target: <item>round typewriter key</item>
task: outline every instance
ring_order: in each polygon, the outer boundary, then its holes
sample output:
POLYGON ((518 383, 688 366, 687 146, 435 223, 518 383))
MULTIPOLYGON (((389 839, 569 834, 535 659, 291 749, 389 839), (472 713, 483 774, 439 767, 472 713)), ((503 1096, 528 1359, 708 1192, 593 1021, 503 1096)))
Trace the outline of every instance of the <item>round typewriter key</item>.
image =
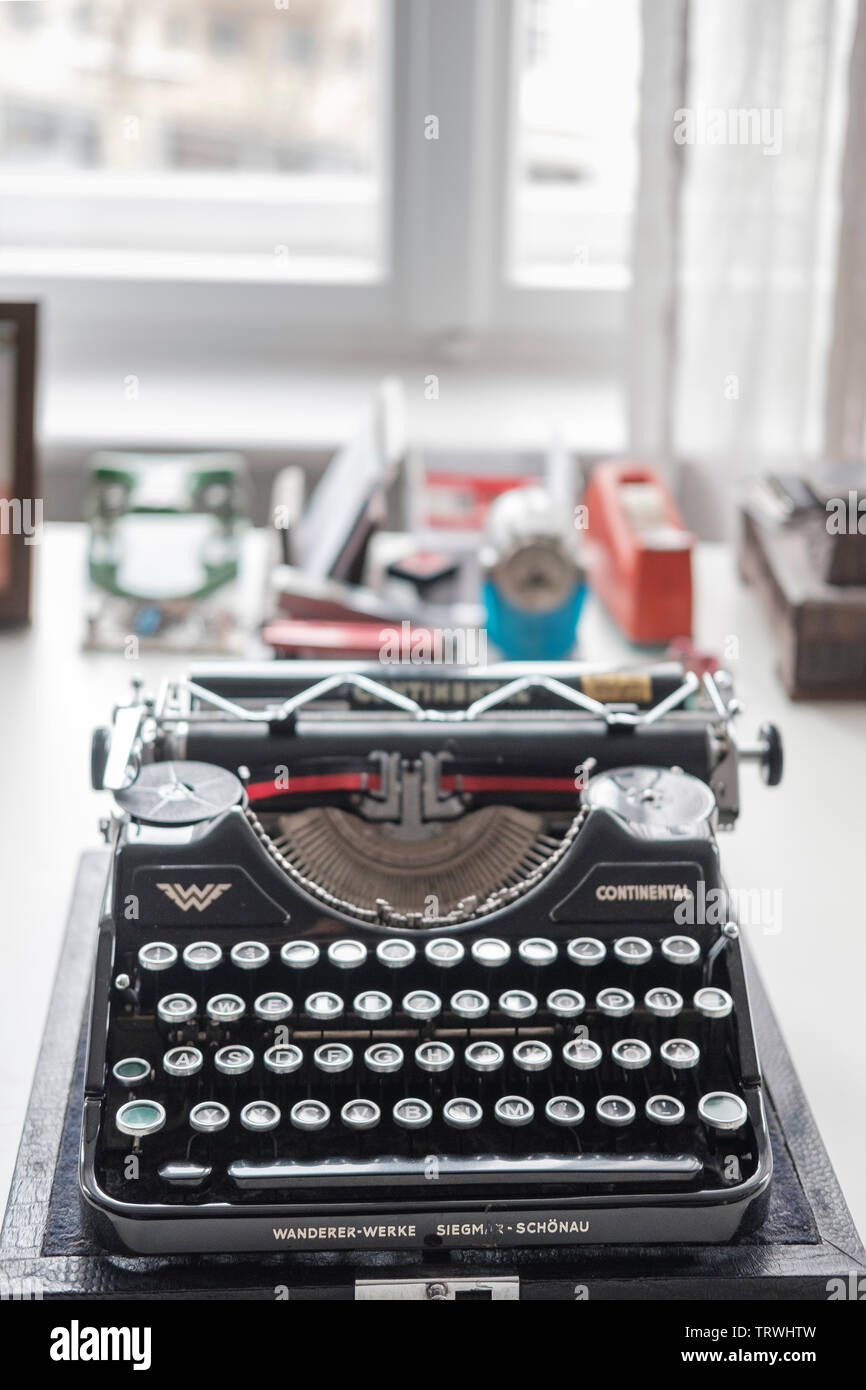
POLYGON ((214 1064, 218 1072, 224 1075, 232 1076, 245 1074, 253 1068, 255 1058, 252 1050, 244 1045, 229 1045, 218 1049, 214 1056, 214 1064))
POLYGON ((119 1060, 112 1069, 112 1075, 121 1085, 131 1088, 141 1084, 151 1076, 151 1064, 143 1058, 131 1057, 119 1060))
POLYGON ((163 1058, 163 1069, 170 1075, 176 1077, 187 1077, 195 1075, 203 1068, 203 1055, 197 1047, 174 1047, 166 1052, 163 1058))
POLYGON ((230 957, 233 964, 244 970, 254 970, 259 969, 266 965, 270 957, 270 949, 261 942, 251 941, 237 943, 231 948, 230 957))
POLYGON ((402 1068, 404 1060, 403 1050, 394 1043, 378 1043, 368 1047, 364 1054, 364 1060, 368 1069, 377 1074, 392 1074, 398 1072, 402 1068))
POLYGON ((317 1021, 331 1021, 341 1016, 344 1008, 343 1000, 335 994, 327 991, 320 991, 308 996, 305 1002, 305 1009, 308 1016, 317 1021))
POLYGON ((618 960, 624 964, 635 966, 645 964, 652 958, 652 946, 646 939, 638 937, 624 937, 616 940, 614 944, 614 954, 618 960))
POLYGON ((569 989, 557 989, 550 993, 547 999, 547 1008, 556 1016, 562 1018, 574 1018, 580 1016, 585 1010, 585 999, 579 992, 569 989))
POLYGON ((293 1006, 292 999, 286 994, 280 991, 275 991, 260 995, 254 1002, 254 1012, 257 1017, 267 1022, 278 1022, 286 1018, 291 1014, 293 1006))
POLYGON ((606 947, 600 940, 586 937, 569 940, 567 947, 567 953, 570 959, 576 964, 587 967, 593 967, 602 963, 606 956, 606 947))
POLYGON ((729 1092, 718 1091, 705 1094, 698 1103, 698 1115, 705 1124, 717 1130, 728 1131, 739 1129, 746 1123, 748 1116, 746 1104, 739 1096, 729 1092))
POLYGON ((696 1067, 700 1060, 700 1049, 692 1040, 682 1038, 668 1039, 661 1045, 660 1054, 662 1061, 675 1070, 686 1070, 696 1067))
POLYGON ((665 938, 661 944, 661 952, 665 959, 671 963, 679 965, 692 965, 700 959, 700 946, 692 937, 678 935, 665 938))
POLYGON ((655 987, 647 992, 644 999, 645 1006, 655 1017, 666 1018, 675 1017, 680 1013, 683 1007, 683 998, 677 991, 662 987, 655 987))
POLYGON ((572 1039, 564 1045, 562 1052, 563 1060, 573 1069, 581 1071, 587 1071, 598 1067, 602 1059, 602 1052, 600 1046, 593 1041, 586 1039, 572 1039))
POLYGON ((270 1101, 258 1100, 245 1104, 240 1113, 240 1124, 247 1130, 256 1133, 262 1133, 272 1131, 279 1125, 281 1114, 279 1107, 270 1101))
POLYGON ((356 940, 345 939, 334 942, 328 947, 328 958, 331 964, 340 969, 353 969, 362 965, 367 957, 367 949, 364 944, 356 940))
POLYGON ((483 1113, 481 1105, 473 1099, 462 1097, 453 1097, 444 1104, 442 1113, 445 1121, 450 1127, 463 1130, 475 1128, 480 1124, 483 1113))
POLYGON ((116 1128, 122 1133, 137 1138, 143 1137, 159 1131, 165 1125, 166 1115, 164 1107, 156 1101, 140 1100, 142 1101, 129 1101, 120 1106, 115 1117, 116 1128))
POLYGON ((534 1117, 534 1106, 528 1099, 518 1096, 505 1096, 496 1101, 494 1108, 494 1115, 499 1122, 510 1127, 521 1127, 531 1123, 534 1117))
POLYGON ((436 994, 425 990, 416 990, 406 995, 402 1003, 403 1010, 411 1017, 419 1020, 428 1021, 437 1016, 441 1011, 441 1000, 436 994))
POLYGON ((521 961, 532 967, 540 967, 549 965, 555 962, 558 952, 554 942, 545 938, 535 937, 522 940, 518 946, 518 954, 521 961))
POLYGON ((435 1040, 421 1043, 416 1047, 414 1055, 416 1064, 424 1071, 432 1073, 438 1073, 446 1071, 453 1065, 455 1058, 454 1050, 449 1044, 435 1040))
POLYGON ((189 995, 178 993, 162 997, 157 1004, 157 1015, 164 1023, 175 1024, 188 1022, 196 1016, 196 1003, 189 995))
POLYGON ((290 1114, 291 1124, 297 1129, 309 1132, 322 1130, 327 1126, 330 1120, 330 1111, 328 1106, 321 1101, 307 1099, 296 1103, 292 1108, 290 1114))
POLYGON ((694 997, 694 1007, 704 1016, 711 1019, 726 1017, 733 1011, 733 1001, 731 995, 723 989, 714 987, 707 987, 698 990, 694 997))
POLYGON ((536 1013, 538 1005, 536 997, 528 991, 516 989, 505 991, 500 997, 498 1005, 499 1009, 509 1017, 516 1019, 523 1019, 531 1017, 536 1013))
POLYGON ((452 997, 450 1003, 451 1010, 457 1015, 468 1020, 473 1020, 483 1017, 488 1013, 490 1001, 483 992, 469 989, 457 991, 452 997))
POLYGON ((426 959, 432 964, 444 968, 452 968, 464 960, 465 950, 462 943, 452 938, 436 938, 427 942, 424 949, 426 959))
POLYGON ((361 992, 354 998, 353 1009, 358 1016, 370 1021, 375 1021, 387 1018, 392 1013, 392 1000, 388 995, 380 991, 371 990, 361 992))
POLYGON ((679 1124, 684 1119, 685 1111, 683 1104, 677 1098, 666 1095, 653 1095, 646 1101, 645 1112, 648 1119, 657 1124, 667 1126, 679 1124))
POLYGON ((546 1070, 551 1064, 553 1055, 551 1049, 545 1042, 536 1040, 525 1040, 517 1043, 512 1050, 512 1057, 514 1062, 522 1071, 535 1072, 546 1070))
POLYGON ((379 1124, 381 1116, 380 1108, 376 1103, 365 1099, 354 1099, 349 1101, 342 1107, 341 1114, 342 1123, 348 1128, 358 1131, 364 1131, 373 1129, 379 1124))
POLYGON ((483 1073, 493 1072, 501 1068, 504 1063, 504 1052, 501 1046, 495 1043, 487 1041, 476 1041, 468 1045, 464 1052, 464 1059, 466 1063, 472 1070, 483 1073))
POLYGON ((634 997, 627 991, 614 988, 608 988, 599 992, 596 998, 596 1006, 605 1016, 616 1018, 625 1017, 631 1013, 635 1004, 634 997))
POLYGON ((511 948, 505 941, 495 938, 482 938, 472 943, 471 952, 473 960, 477 963, 487 968, 499 967, 507 963, 511 955, 511 948))
POLYGON ((409 1097, 401 1099, 394 1104, 392 1114, 395 1123, 402 1128, 409 1130, 415 1130, 424 1128, 430 1124, 433 1114, 431 1106, 422 1099, 409 1097))
POLYGON ((148 971, 157 972, 171 968, 177 962, 178 956, 176 948, 172 945, 162 942, 151 942, 141 947, 138 953, 138 962, 141 968, 148 971))
POLYGON ((217 1023, 232 1023, 237 1021, 245 1015, 245 1003, 236 995, 229 993, 214 995, 206 1004, 206 1012, 209 1019, 217 1023))
POLYGON ((545 1108, 545 1116, 551 1122, 561 1127, 575 1127, 583 1121, 585 1114, 585 1109, 581 1102, 574 1098, 566 1096, 556 1096, 547 1101, 545 1108))
POLYGON ((230 1114, 228 1108, 220 1102, 212 1101, 205 1101, 197 1104, 192 1107, 189 1114, 189 1121, 191 1128, 197 1132, 209 1134, 218 1132, 226 1128, 230 1119, 230 1114))
POLYGON ((611 1095, 602 1097, 596 1104, 596 1117, 603 1123, 612 1127, 623 1127, 629 1125, 634 1120, 636 1112, 634 1104, 625 1097, 611 1095))
POLYGON ((414 961, 416 954, 416 949, 414 944, 408 940, 391 938, 379 943, 376 949, 376 954, 379 961, 388 968, 397 969, 405 968, 414 961))
POLYGON ((266 1069, 278 1075, 286 1075, 297 1071, 303 1063, 303 1054, 300 1048, 292 1044, 279 1046, 275 1045, 268 1048, 264 1054, 263 1061, 266 1069))
POLYGON ((611 1049, 611 1057, 618 1065, 627 1070, 639 1070, 645 1068, 651 1060, 651 1049, 644 1041, 637 1039, 624 1039, 616 1042, 611 1049))
POLYGON ((204 972, 213 969, 221 963, 223 954, 221 948, 213 942, 205 941, 190 943, 184 950, 182 958, 185 965, 191 970, 204 972))
POLYGON ((316 1048, 313 1057, 314 1065, 321 1071, 331 1074, 341 1073, 351 1068, 354 1060, 354 1055, 351 1047, 343 1043, 327 1043, 316 1048))
POLYGON ((297 969, 307 969, 317 964, 320 957, 319 947, 315 943, 305 940, 295 940, 284 943, 280 952, 281 961, 288 966, 297 969))

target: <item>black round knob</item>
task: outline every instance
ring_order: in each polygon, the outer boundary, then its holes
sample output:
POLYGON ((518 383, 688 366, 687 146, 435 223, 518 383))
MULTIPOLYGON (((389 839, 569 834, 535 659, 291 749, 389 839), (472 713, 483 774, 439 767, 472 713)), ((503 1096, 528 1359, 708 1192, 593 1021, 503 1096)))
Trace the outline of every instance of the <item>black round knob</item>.
POLYGON ((766 749, 761 759, 761 768, 764 781, 769 786, 776 786, 781 782, 783 773, 784 761, 782 739, 779 729, 775 724, 769 723, 760 728, 760 737, 766 745, 766 749))
POLYGON ((104 789, 104 776, 109 753, 111 738, 111 731, 107 727, 101 726, 95 729, 92 736, 90 761, 91 773, 91 782, 93 789, 98 791, 104 789))

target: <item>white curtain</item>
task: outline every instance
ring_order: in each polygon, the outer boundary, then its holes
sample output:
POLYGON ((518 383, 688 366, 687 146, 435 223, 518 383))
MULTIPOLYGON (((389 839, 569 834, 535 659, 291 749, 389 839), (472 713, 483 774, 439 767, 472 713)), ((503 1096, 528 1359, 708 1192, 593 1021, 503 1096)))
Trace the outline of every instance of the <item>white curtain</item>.
POLYGON ((855 0, 689 0, 686 21, 683 104, 679 114, 671 113, 682 143, 671 294, 668 438, 657 442, 661 453, 677 461, 676 483, 689 521, 704 535, 722 535, 731 528, 737 479, 771 465, 792 468, 822 447, 826 374, 831 330, 839 176, 847 109, 846 82, 855 0))

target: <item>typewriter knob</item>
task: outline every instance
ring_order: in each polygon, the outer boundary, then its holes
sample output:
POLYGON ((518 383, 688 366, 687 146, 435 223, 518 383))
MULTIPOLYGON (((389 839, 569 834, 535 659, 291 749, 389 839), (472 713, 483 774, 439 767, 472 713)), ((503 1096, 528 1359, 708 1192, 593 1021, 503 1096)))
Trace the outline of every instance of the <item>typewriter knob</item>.
POLYGON ((771 722, 762 726, 760 730, 760 737, 766 746, 764 754, 761 759, 760 765, 763 779, 768 786, 778 786, 782 779, 784 763, 783 746, 780 732, 777 726, 771 722))
POLYGON ((738 742, 737 749, 740 760, 745 761, 757 762, 760 768, 762 777, 767 786, 776 786, 781 782, 784 762, 782 741, 780 732, 776 724, 768 723, 760 727, 757 740, 748 743, 738 742))
POLYGON ((107 763, 111 738, 111 732, 106 726, 100 726, 93 731, 91 742, 91 784, 94 790, 98 791, 104 789, 104 776, 107 763))

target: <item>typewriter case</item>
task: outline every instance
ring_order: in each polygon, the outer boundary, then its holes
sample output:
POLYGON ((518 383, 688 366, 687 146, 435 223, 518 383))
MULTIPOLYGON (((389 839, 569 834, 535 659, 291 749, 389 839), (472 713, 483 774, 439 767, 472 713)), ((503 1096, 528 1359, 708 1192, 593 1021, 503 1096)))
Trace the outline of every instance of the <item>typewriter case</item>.
POLYGON ((137 696, 95 740, 94 782, 115 792, 116 810, 104 829, 113 849, 94 968, 80 1163, 82 1199, 104 1245, 142 1253, 539 1246, 544 1244, 725 1241, 764 1216, 772 1163, 738 929, 729 914, 715 832, 737 818, 739 763, 757 760, 771 784, 781 777, 780 740, 771 725, 749 746, 734 737, 728 684, 668 667, 611 675, 567 665, 424 671, 276 663, 203 672, 165 686, 156 702, 137 696))

